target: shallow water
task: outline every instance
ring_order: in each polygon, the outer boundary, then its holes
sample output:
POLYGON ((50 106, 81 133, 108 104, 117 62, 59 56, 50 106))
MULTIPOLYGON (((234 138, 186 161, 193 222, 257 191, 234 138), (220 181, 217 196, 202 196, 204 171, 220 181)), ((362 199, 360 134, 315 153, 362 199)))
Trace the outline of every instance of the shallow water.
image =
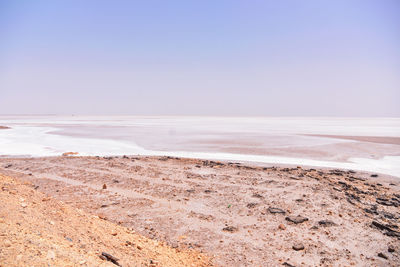
POLYGON ((1 116, 0 125, 9 126, 13 129, 0 130, 0 155, 55 156, 70 151, 77 151, 81 155, 161 155, 237 161, 247 161, 276 164, 288 164, 360 170, 383 173, 400 177, 400 146, 395 144, 375 144, 353 140, 312 136, 306 136, 311 134, 353 136, 400 137, 400 119, 370 118, 280 118, 186 117, 158 117, 106 116, 1 116))

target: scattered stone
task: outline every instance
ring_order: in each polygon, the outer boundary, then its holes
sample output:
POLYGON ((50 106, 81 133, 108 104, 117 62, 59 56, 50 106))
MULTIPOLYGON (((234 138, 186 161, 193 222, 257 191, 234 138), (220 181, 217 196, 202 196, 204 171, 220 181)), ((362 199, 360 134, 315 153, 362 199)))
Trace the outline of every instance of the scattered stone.
POLYGON ((283 224, 281 224, 277 227, 281 230, 285 230, 286 228, 287 227, 283 224))
POLYGON ((383 234, 388 236, 392 236, 400 238, 400 232, 393 230, 391 225, 385 225, 376 221, 373 221, 371 225, 371 227, 374 227, 379 229, 385 232, 383 234))
POLYGON ((273 207, 269 207, 268 210, 270 213, 275 214, 284 214, 287 213, 283 210, 282 209, 273 207))
POLYGON ((301 243, 297 243, 293 245, 292 248, 297 251, 302 250, 304 249, 304 245, 301 243))
POLYGON ((26 208, 27 206, 27 204, 25 203, 21 203, 21 207, 26 208))
POLYGON ((119 180, 115 179, 113 179, 112 182, 115 183, 119 183, 119 180))
POLYGON ((388 252, 392 253, 396 251, 395 250, 394 246, 390 245, 388 247, 388 252))
POLYGON ((309 220, 308 219, 308 218, 298 215, 299 216, 289 216, 285 218, 287 221, 297 224, 302 223, 309 220))
MULTIPOLYGON (((288 267, 295 267, 295 266, 286 262, 285 262, 281 265, 288 267)), ((300 168, 301 168, 301 167, 300 166, 300 168)))
POLYGON ((105 184, 103 184, 102 189, 107 189, 107 185, 105 184))
POLYGON ((119 259, 105 252, 101 252, 103 253, 99 256, 101 259, 109 261, 118 266, 122 266, 118 263, 119 259))
POLYGON ((229 226, 225 227, 221 230, 225 231, 233 233, 233 232, 237 232, 238 230, 238 228, 233 226, 229 226))
POLYGON ((371 174, 370 177, 374 177, 374 178, 378 177, 378 174, 371 174))
POLYGON ((263 198, 263 196, 258 193, 254 193, 252 196, 252 197, 257 198, 263 198))
POLYGON ((9 165, 4 166, 4 168, 8 168, 12 167, 12 164, 7 164, 9 165))
POLYGON ((336 226, 337 224, 330 220, 322 220, 318 222, 319 225, 325 227, 336 226))
POLYGON ((384 259, 388 259, 388 257, 384 254, 380 252, 379 254, 378 252, 378 257, 380 257, 384 259))

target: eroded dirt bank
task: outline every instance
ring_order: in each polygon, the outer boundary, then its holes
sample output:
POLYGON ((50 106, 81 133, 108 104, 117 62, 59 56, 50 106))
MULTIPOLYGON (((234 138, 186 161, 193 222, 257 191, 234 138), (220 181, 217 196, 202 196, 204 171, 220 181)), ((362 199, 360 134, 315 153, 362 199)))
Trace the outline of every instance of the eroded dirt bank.
POLYGON ((0 175, 0 266, 210 266, 209 259, 205 256, 195 251, 187 250, 178 251, 160 242, 154 241, 137 234, 132 230, 101 219, 96 216, 87 214, 83 211, 69 206, 39 192, 29 183, 22 183, 11 177, 0 175))
POLYGON ((258 167, 241 164, 163 157, 65 157, 10 159, 0 159, 0 172, 15 176, 33 183, 35 189, 99 217, 132 228, 139 233, 148 237, 166 242, 172 247, 182 249, 193 248, 215 256, 214 263, 226 266, 350 266, 396 266, 400 260, 399 252, 400 246, 400 185, 398 180, 382 177, 370 177, 372 174, 339 170, 324 170, 299 168, 258 167))

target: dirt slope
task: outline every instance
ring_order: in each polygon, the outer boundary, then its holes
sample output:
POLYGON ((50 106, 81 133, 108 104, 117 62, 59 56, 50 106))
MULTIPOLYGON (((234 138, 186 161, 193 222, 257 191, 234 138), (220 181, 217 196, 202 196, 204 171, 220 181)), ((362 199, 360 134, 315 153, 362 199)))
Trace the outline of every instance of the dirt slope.
POLYGON ((34 189, 33 185, 21 182, 11 177, 0 175, 0 266, 118 266, 105 258, 98 257, 105 252, 119 259, 117 263, 123 266, 210 266, 208 257, 193 250, 180 250, 174 249, 160 242, 143 237, 126 228, 101 219, 97 216, 89 215, 78 209, 73 208, 61 202, 48 197, 34 189))

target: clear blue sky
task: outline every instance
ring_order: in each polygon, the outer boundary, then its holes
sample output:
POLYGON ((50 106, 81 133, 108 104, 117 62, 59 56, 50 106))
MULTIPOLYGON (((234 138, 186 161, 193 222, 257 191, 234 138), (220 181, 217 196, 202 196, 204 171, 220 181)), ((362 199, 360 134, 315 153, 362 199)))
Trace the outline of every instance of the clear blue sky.
POLYGON ((28 1, 0 0, 0 114, 110 114, 155 115, 235 115, 288 116, 400 116, 400 0, 291 1, 282 0, 270 1, 204 1, 88 1, 74 0, 28 1))

